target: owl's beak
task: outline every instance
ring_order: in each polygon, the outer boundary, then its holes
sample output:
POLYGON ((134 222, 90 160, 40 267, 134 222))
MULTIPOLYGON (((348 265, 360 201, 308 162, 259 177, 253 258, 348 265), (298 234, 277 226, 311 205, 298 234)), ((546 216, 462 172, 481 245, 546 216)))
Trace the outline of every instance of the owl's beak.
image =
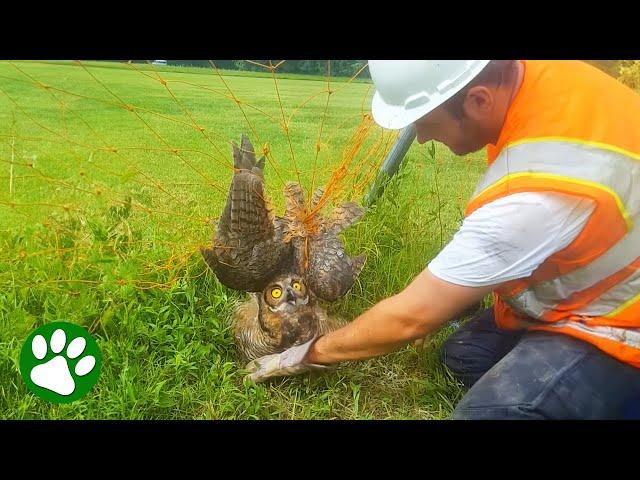
POLYGON ((291 304, 295 305, 296 303, 296 297, 293 291, 290 287, 287 287, 286 292, 286 301, 291 304))

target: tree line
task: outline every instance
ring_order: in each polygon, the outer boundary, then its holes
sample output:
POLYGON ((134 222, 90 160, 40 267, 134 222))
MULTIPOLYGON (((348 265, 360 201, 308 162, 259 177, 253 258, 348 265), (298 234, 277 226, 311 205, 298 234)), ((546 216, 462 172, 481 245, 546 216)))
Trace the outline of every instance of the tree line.
MULTIPOLYGON (((279 65, 277 69, 277 73, 295 73, 315 75, 327 75, 330 68, 331 77, 349 77, 353 76, 365 66, 367 62, 366 60, 287 60, 279 65)), ((278 64, 281 60, 212 60, 216 67, 227 70, 260 71, 269 71, 268 69, 256 64, 269 65, 269 61, 274 66, 278 64)), ((193 66, 210 68, 211 65, 208 60, 168 60, 169 65, 193 66)), ((365 68, 358 77, 361 78, 369 78, 368 69, 365 68)))
MULTIPOLYGON (((367 60, 288 60, 278 65, 277 73, 295 73, 326 76, 329 70, 332 77, 352 77, 366 65, 367 60)), ((259 71, 268 71, 268 69, 257 64, 269 65, 269 61, 273 65, 277 65, 281 60, 211 60, 218 68, 226 70, 259 71)), ((615 77, 619 77, 624 66, 624 61, 616 60, 585 60, 589 63, 615 77)), ((168 60, 168 65, 185 66, 192 66, 206 68, 211 68, 210 60, 168 60)), ((366 68, 357 76, 361 78, 370 78, 369 72, 366 68)))

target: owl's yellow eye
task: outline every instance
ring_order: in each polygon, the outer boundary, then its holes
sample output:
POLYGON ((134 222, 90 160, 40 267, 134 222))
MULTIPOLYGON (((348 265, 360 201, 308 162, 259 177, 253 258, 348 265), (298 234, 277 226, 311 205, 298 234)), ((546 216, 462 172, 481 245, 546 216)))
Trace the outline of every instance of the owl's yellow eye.
POLYGON ((276 299, 280 298, 282 294, 282 290, 279 288, 273 288, 271 291, 271 296, 276 299))
POLYGON ((300 289, 301 291, 301 284, 298 282, 293 282, 292 285, 294 289, 299 291, 300 289))

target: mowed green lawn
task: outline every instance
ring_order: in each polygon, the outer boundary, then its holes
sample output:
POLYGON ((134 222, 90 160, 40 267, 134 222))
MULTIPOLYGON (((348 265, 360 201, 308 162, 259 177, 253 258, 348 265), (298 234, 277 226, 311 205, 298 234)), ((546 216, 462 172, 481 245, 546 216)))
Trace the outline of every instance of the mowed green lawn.
MULTIPOLYGON (((228 318, 233 302, 245 297, 221 286, 200 259, 197 247, 211 241, 211 220, 220 214, 231 172, 231 144, 245 131, 259 150, 269 149, 265 179, 277 212, 282 212, 282 185, 289 180, 300 181, 306 189, 327 182, 345 154, 355 146, 358 129, 366 130, 362 147, 347 172, 338 198, 359 200, 363 189, 357 189, 383 158, 394 137, 366 120, 372 93, 370 83, 332 79, 271 76, 199 69, 158 68, 98 63, 0 62, 0 418, 183 419, 443 419, 449 414, 462 392, 438 361, 438 348, 452 327, 442 330, 422 352, 410 347, 381 358, 344 365, 330 374, 289 378, 258 385, 244 380, 243 364, 238 363, 228 318), (24 340, 36 327, 59 319, 74 322, 92 331, 104 356, 99 382, 83 399, 66 405, 52 405, 29 393, 19 374, 18 359, 24 340)), ((482 154, 457 159, 443 146, 437 144, 435 162, 428 154, 429 145, 411 147, 404 167, 381 201, 344 237, 351 253, 365 252, 369 258, 357 284, 345 298, 327 307, 331 313, 351 320, 379 300, 401 290, 456 232, 469 196, 483 169, 482 154)))

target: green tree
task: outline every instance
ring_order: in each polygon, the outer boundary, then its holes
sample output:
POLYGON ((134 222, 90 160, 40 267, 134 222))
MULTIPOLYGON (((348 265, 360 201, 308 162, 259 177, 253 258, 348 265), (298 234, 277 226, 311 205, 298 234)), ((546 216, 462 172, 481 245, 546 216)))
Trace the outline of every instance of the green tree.
POLYGON ((619 69, 619 74, 618 79, 623 83, 635 90, 640 90, 640 60, 624 60, 620 62, 619 69))

